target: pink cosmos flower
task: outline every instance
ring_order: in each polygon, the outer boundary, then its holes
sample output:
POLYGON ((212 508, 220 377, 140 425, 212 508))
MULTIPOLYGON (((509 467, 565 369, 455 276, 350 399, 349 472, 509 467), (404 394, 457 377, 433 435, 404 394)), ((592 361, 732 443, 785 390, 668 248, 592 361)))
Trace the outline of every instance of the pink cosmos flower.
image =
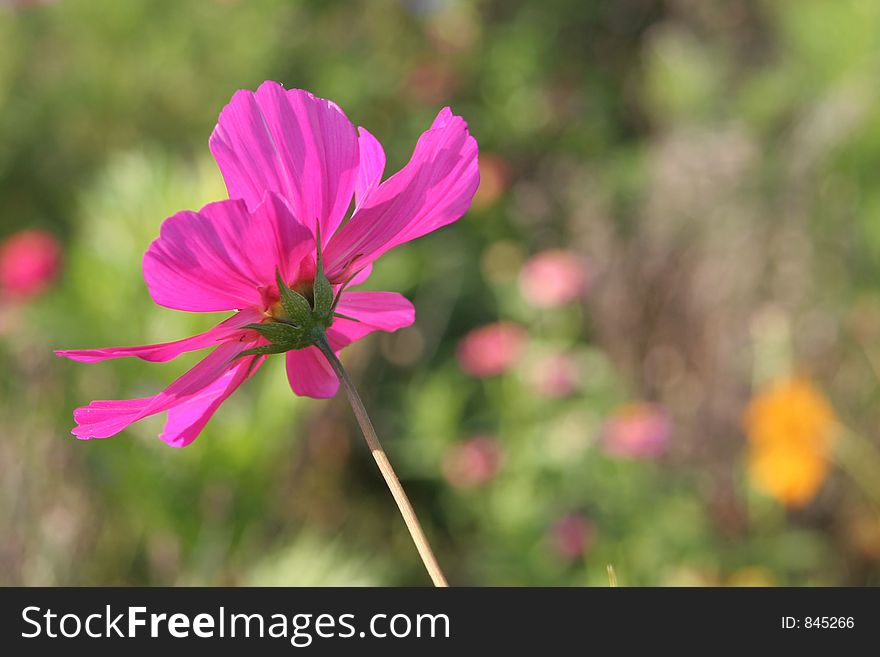
POLYGON ((546 250, 535 255, 528 260, 521 271, 519 281, 522 295, 532 305, 539 308, 554 308, 576 300, 587 288, 587 271, 583 260, 573 252, 562 250, 546 250))
POLYGON ((668 416, 662 407, 656 404, 644 402, 636 402, 620 406, 605 423, 602 440, 605 451, 612 455, 630 458, 650 458, 660 456, 666 449, 671 431, 671 424, 668 416))
POLYGON ((503 458, 501 446, 495 437, 487 435, 481 435, 459 444, 455 445, 448 450, 443 460, 443 472, 445 477, 450 484, 458 488, 471 488, 486 484, 496 475, 500 468, 503 458))
POLYGON ((526 332, 521 326, 507 322, 497 322, 475 329, 463 337, 457 348, 457 357, 461 368, 470 375, 479 378, 491 377, 502 373, 509 369, 520 357, 526 341, 526 332))
MULTIPOLYGON (((183 211, 167 219, 145 255, 142 268, 148 289, 155 303, 173 309, 198 312, 235 311, 233 315, 205 333, 174 342, 135 347, 58 351, 60 355, 85 363, 132 355, 153 362, 169 361, 184 352, 213 347, 212 353, 156 396, 137 399, 94 402, 75 411, 74 435, 82 439, 110 437, 146 416, 168 412, 161 438, 172 446, 185 446, 193 441, 222 402, 259 368, 273 347, 265 332, 248 327, 257 324, 267 331, 284 318, 284 296, 294 290, 310 301, 317 296, 316 263, 320 238, 324 269, 337 304, 325 327, 328 344, 337 352, 375 330, 395 331, 414 322, 414 306, 398 293, 348 290, 367 278, 373 262, 389 249, 457 220, 468 208, 479 182, 477 148, 464 120, 445 107, 419 139, 409 163, 384 182, 385 153, 378 141, 363 128, 356 129, 337 105, 300 89, 286 90, 275 82, 264 82, 256 92, 238 91, 221 113, 209 144, 229 190, 230 200, 211 203, 197 212, 183 211), (353 197, 355 209, 343 224, 353 197), (278 288, 276 272, 288 289, 278 288)), ((295 394, 320 398, 333 397, 339 387, 337 376, 316 346, 286 350, 287 377, 295 394)))
POLYGON ((43 292, 54 280, 59 270, 61 258, 61 247, 53 235, 45 231, 30 229, 13 234, 0 245, 0 292, 7 297, 20 300, 33 297, 43 292))

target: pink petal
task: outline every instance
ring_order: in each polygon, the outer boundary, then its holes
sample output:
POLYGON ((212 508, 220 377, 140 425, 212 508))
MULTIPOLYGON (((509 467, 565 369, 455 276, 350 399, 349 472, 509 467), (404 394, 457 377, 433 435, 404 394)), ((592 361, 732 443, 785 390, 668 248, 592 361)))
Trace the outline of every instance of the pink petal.
POLYGON ((237 333, 242 333, 241 327, 247 324, 259 322, 264 316, 259 308, 248 308, 239 312, 206 332, 187 338, 172 342, 130 347, 113 347, 83 350, 56 350, 56 355, 63 356, 76 361, 88 363, 123 357, 137 357, 150 362, 165 362, 173 359, 182 353, 217 345, 223 341, 234 339, 237 333))
POLYGON ((449 106, 442 108, 432 123, 430 129, 434 129, 441 128, 447 125, 450 121, 457 117, 452 112, 449 106))
POLYGON ((352 317, 369 326, 386 331, 392 331, 411 325, 415 319, 415 310, 413 304, 399 293, 389 292, 357 291, 342 292, 337 309, 339 313, 352 317))
POLYGON ((287 374, 290 385, 295 394, 316 398, 329 398, 335 395, 339 386, 339 380, 322 353, 315 347, 309 347, 305 349, 287 352, 286 357, 287 374))
POLYGON ((159 437, 168 444, 174 447, 183 447, 191 443, 198 435, 219 407, 242 383, 253 375, 265 359, 265 357, 246 357, 241 359, 214 382, 182 403, 169 409, 165 426, 159 437))
POLYGON ((479 184, 477 143, 469 134, 465 121, 446 108, 436 118, 431 128, 420 137, 412 157, 406 166, 371 192, 351 218, 331 239, 325 251, 328 277, 335 281, 344 279, 347 274, 374 260, 390 248, 423 235, 458 219, 467 210, 479 184))
POLYGON ((340 224, 349 207, 359 167, 358 137, 354 127, 337 105, 299 89, 285 90, 279 83, 266 81, 253 93, 247 90, 238 90, 221 113, 216 127, 210 139, 210 147, 224 178, 231 198, 242 198, 251 207, 258 205, 267 189, 276 192, 286 200, 297 219, 314 232, 316 222, 320 223, 322 234, 329 238, 340 224))
POLYGON ((337 353, 345 347, 375 331, 378 328, 367 324, 338 318, 334 320, 333 324, 327 331, 327 337, 331 346, 337 353))
POLYGON ((359 131, 359 140, 360 162, 355 185, 355 197, 357 206, 361 205, 369 193, 380 184, 386 162, 385 154, 381 145, 375 137, 365 129, 360 126, 359 131))
POLYGON ((392 331, 411 325, 415 318, 415 309, 409 301, 397 293, 383 292, 345 292, 340 299, 337 311, 358 321, 336 318, 327 332, 328 342, 337 353, 343 348, 377 330, 392 331))
POLYGON ((283 201, 276 195, 268 193, 262 202, 250 213, 242 200, 227 200, 207 205, 198 212, 184 211, 169 218, 162 225, 159 238, 153 242, 144 257, 143 268, 148 289, 157 304, 176 309, 190 311, 219 311, 263 306, 265 288, 275 286, 276 266, 288 279, 293 277, 304 257, 314 251, 314 242, 308 230, 296 221, 283 201))
POLYGON ((356 272, 347 285, 349 288, 357 286, 365 282, 369 278, 372 273, 373 267, 372 262, 356 272))
POLYGON ((239 364, 232 360, 239 353, 253 344, 245 342, 229 342, 221 345, 191 369, 178 378, 162 392, 153 397, 129 400, 101 400, 92 402, 89 406, 79 408, 74 411, 74 418, 78 426, 74 428, 72 433, 80 439, 104 438, 114 435, 136 421, 182 404, 212 385, 230 369, 239 364))

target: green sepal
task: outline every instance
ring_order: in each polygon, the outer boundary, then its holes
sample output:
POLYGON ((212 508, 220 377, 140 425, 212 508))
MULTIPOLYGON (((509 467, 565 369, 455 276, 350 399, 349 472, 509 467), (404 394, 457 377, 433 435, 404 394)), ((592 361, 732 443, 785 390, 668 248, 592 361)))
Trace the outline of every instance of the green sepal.
POLYGON ((314 307, 314 311, 318 318, 325 321, 331 319, 334 300, 333 289, 331 284, 324 273, 320 227, 316 226, 317 253, 316 258, 316 272, 313 287, 314 307))
POLYGON ((302 326, 307 326, 310 322, 312 314, 312 309, 307 299, 298 293, 288 287, 281 277, 280 271, 276 269, 276 279, 279 291, 280 298, 280 302, 285 312, 295 325, 302 326))
POLYGON ((334 299, 332 286, 327 278, 322 273, 316 276, 314 283, 314 310, 316 315, 321 318, 326 318, 332 315, 333 303, 334 299))
POLYGON ((236 355, 233 360, 247 356, 275 354, 289 351, 289 349, 281 345, 275 344, 270 345, 265 345, 251 348, 243 351, 236 355))
POLYGON ((336 308, 341 298, 342 294, 357 274, 357 272, 353 274, 340 285, 336 293, 331 306, 330 312, 335 313, 336 308))
POLYGON ((252 324, 245 325, 241 328, 251 329, 258 332, 272 343, 292 343, 296 341, 300 335, 301 331, 299 328, 289 324, 278 322, 266 322, 268 323, 252 324))
POLYGON ((341 313, 335 312, 333 314, 335 318, 339 318, 359 323, 361 323, 361 320, 341 313))

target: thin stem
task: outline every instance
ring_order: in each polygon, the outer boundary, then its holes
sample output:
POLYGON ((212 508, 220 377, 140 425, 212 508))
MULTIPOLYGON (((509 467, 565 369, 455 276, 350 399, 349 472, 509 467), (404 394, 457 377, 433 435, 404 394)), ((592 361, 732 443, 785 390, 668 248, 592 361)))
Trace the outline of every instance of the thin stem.
POLYGON ((447 581, 436 559, 413 508, 381 444, 361 399, 351 379, 322 333, 315 343, 325 356, 338 377, 345 390, 366 442, 397 505, 423 562, 435 586, 440 587, 448 587, 447 581))

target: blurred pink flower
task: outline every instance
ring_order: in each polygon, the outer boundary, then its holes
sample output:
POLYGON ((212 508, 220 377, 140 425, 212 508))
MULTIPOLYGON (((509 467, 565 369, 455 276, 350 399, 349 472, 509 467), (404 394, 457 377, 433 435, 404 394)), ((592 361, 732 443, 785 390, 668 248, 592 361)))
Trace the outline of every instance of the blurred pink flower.
POLYGON ((556 398, 568 396, 577 389, 581 379, 580 371, 574 358, 565 354, 556 354, 540 358, 534 363, 529 374, 529 380, 530 386, 535 393, 543 397, 556 398))
POLYGON ((510 177, 510 172, 507 163, 501 156, 493 154, 483 154, 480 159, 480 169, 481 183, 473 203, 473 208, 483 208, 491 206, 505 193, 510 177))
POLYGON ((5 296, 15 299, 26 299, 41 294, 56 278, 61 263, 61 248, 54 236, 45 231, 32 229, 18 232, 7 238, 0 246, 0 291, 5 296))
POLYGON ((594 543, 596 532, 592 521, 584 515, 577 513, 571 513, 559 519, 551 528, 550 537, 552 546, 557 555, 568 560, 575 560, 581 557, 589 551, 594 543))
POLYGON ((502 373, 509 369, 521 355, 527 338, 525 330, 518 325, 507 322, 497 322, 475 329, 462 338, 457 347, 457 357, 461 368, 470 375, 479 378, 491 377, 502 373))
POLYGON ((522 295, 532 305, 539 308, 551 308, 560 306, 575 300, 587 290, 588 274, 584 261, 574 252, 563 250, 546 250, 531 257, 526 263, 520 273, 519 282, 522 295))
POLYGON ((431 60, 420 64, 411 69, 407 77, 404 87, 405 92, 415 101, 425 104, 435 104, 453 95, 460 84, 460 80, 454 68, 442 60, 431 60))
POLYGON ((671 431, 671 423, 664 409, 655 403, 637 402, 620 406, 606 422, 603 433, 602 442, 606 452, 615 456, 634 458, 649 458, 661 455, 666 449, 671 431))
POLYGON ((336 311, 320 320, 330 346, 337 351, 376 330, 393 331, 414 322, 414 306, 397 292, 343 291, 347 283, 355 285, 366 280, 373 262, 388 250, 456 220, 467 210, 478 185, 477 145, 464 120, 445 107, 419 139, 408 165, 382 183, 386 155, 378 141, 362 127, 358 132, 338 106, 302 90, 286 90, 275 82, 264 82, 255 93, 240 89, 221 113, 209 143, 232 199, 207 205, 198 212, 182 211, 167 219, 143 259, 144 278, 156 304, 191 312, 237 311, 233 315, 205 333, 174 342, 134 347, 58 351, 60 355, 85 363, 132 355, 148 361, 168 361, 187 351, 216 347, 207 357, 156 396, 130 400, 97 401, 76 410, 74 435, 82 439, 110 437, 140 419, 165 411, 169 414, 161 438, 175 447, 191 443, 223 401, 257 370, 268 353, 285 352, 289 383, 296 394, 320 398, 334 396, 340 382, 317 347, 268 342, 261 330, 290 332, 291 323, 282 304, 276 275, 305 296, 313 295, 319 234, 326 276, 339 299, 336 311), (343 224, 353 197, 355 202, 352 216, 343 224), (261 331, 247 327, 259 323, 261 331))
POLYGON ((473 488, 487 483, 496 475, 500 468, 503 457, 502 449, 497 439, 492 436, 482 435, 451 447, 446 453, 443 463, 443 473, 448 482, 453 486, 459 488, 473 488))

